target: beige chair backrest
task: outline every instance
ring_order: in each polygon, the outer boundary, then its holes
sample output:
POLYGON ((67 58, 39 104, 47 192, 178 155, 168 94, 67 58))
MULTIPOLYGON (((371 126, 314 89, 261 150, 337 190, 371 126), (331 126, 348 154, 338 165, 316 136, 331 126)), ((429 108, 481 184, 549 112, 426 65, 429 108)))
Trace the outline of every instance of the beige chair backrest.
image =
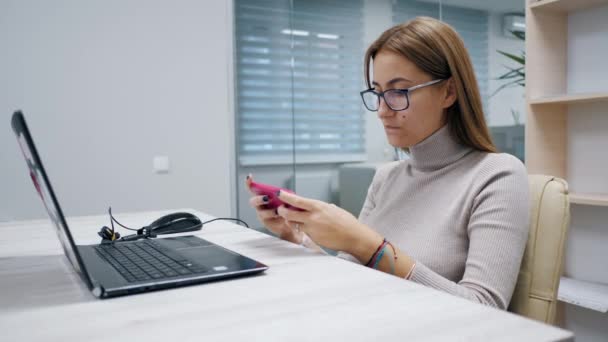
POLYGON ((565 242, 570 223, 570 211, 567 182, 559 178, 543 175, 529 175, 530 195, 530 227, 529 236, 515 290, 509 307, 509 311, 540 321, 550 324, 556 324, 557 293, 563 268, 563 256, 565 242))

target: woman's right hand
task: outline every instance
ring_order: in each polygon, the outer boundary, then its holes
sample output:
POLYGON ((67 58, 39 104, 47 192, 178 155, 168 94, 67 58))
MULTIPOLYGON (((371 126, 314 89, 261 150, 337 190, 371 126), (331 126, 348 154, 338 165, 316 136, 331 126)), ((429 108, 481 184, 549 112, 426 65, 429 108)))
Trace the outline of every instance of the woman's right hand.
POLYGON ((246 186, 254 196, 251 197, 249 201, 250 205, 256 210, 258 220, 268 229, 282 239, 288 241, 298 244, 302 243, 303 233, 298 231, 297 231, 289 226, 283 217, 279 216, 276 209, 268 209, 266 206, 269 197, 257 195, 250 189, 250 184, 253 180, 252 176, 248 174, 246 181, 246 186))

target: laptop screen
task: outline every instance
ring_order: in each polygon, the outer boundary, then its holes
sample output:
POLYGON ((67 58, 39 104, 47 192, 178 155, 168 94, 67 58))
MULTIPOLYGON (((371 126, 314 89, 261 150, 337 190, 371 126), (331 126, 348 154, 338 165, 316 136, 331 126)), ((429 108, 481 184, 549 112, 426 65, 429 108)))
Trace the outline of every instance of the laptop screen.
POLYGON ((12 120, 12 125, 22 152, 29 170, 29 175, 39 196, 40 197, 57 233, 65 254, 74 268, 90 287, 91 285, 87 274, 83 273, 83 267, 71 235, 69 231, 66 223, 47 176, 43 167, 24 119, 23 115, 19 112, 14 112, 12 120))

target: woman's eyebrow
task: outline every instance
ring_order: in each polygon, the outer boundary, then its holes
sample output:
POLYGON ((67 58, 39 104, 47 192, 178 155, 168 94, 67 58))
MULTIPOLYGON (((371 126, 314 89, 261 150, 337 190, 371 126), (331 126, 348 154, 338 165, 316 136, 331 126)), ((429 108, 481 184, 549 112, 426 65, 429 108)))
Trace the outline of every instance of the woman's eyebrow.
MULTIPOLYGON (((403 77, 396 77, 387 82, 387 85, 392 85, 399 82, 412 82, 412 81, 403 77)), ((372 84, 378 86, 380 86, 379 82, 373 81, 372 84)))
POLYGON ((392 85, 396 83, 404 81, 407 82, 412 82, 412 81, 403 77, 392 78, 387 84, 390 85, 392 85))

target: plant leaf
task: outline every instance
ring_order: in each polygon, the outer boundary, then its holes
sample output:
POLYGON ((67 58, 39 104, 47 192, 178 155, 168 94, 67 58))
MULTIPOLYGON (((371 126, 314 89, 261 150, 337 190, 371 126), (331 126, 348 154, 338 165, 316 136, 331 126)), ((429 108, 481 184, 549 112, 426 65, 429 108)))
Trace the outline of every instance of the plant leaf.
POLYGON ((525 74, 524 67, 515 68, 511 68, 507 66, 503 66, 506 68, 510 70, 497 78, 495 79, 498 80, 509 80, 513 79, 520 80, 524 80, 525 78, 525 74))
MULTIPOLYGON (((508 58, 513 61, 521 65, 521 66, 515 68, 504 65, 503 66, 509 70, 497 78, 498 80, 507 82, 503 84, 493 92, 490 96, 491 98, 495 95, 500 91, 506 88, 512 87, 519 86, 525 87, 525 63, 526 55, 525 51, 521 51, 521 56, 498 50, 497 52, 508 58)), ((525 41, 525 32, 511 30, 510 33, 514 35, 518 39, 525 41)))
POLYGON ((525 67, 513 68, 507 66, 503 66, 509 70, 511 70, 502 76, 509 74, 510 75, 514 75, 519 76, 525 78, 525 67))
POLYGON ((509 72, 497 78, 496 80, 507 80, 517 78, 521 78, 521 75, 518 74, 513 72, 509 72))
POLYGON ((521 56, 517 56, 513 54, 498 50, 497 52, 509 58, 522 65, 525 65, 525 57, 521 56))
POLYGON ((521 40, 524 40, 525 42, 525 32, 511 30, 510 32, 516 37, 521 40))

